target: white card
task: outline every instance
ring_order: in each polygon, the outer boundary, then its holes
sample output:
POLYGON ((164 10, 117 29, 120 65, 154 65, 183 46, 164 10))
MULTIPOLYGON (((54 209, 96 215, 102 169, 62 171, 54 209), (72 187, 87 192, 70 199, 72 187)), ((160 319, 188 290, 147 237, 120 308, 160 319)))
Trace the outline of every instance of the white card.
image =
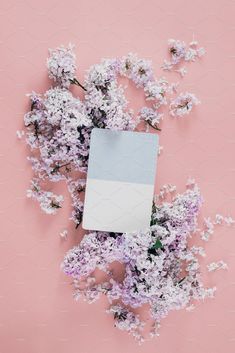
POLYGON ((150 226, 154 187, 157 160, 158 140, 158 135, 149 133, 145 133, 125 131, 113 131, 106 129, 100 129, 96 128, 92 130, 91 137, 89 158, 87 180, 85 195, 83 221, 82 225, 84 229, 114 232, 130 232, 142 230, 150 226))

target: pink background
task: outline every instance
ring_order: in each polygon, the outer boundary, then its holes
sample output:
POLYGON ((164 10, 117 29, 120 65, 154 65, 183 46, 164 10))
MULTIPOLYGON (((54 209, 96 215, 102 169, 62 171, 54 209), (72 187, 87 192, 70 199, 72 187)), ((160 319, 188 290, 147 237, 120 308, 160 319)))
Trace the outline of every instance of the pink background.
MULTIPOLYGON (((31 175, 31 170, 26 160, 27 150, 22 142, 17 141, 15 131, 22 128, 22 117, 29 105, 25 94, 33 90, 41 92, 49 85, 45 65, 47 49, 70 41, 75 43, 81 81, 85 70, 103 57, 119 56, 131 51, 152 59, 158 76, 163 73, 158 69, 166 55, 166 43, 168 38, 177 38, 189 41, 194 36, 207 49, 207 54, 202 61, 189 66, 189 72, 182 84, 182 89, 192 91, 201 99, 202 103, 190 117, 178 121, 166 116, 160 138, 164 151, 159 160, 157 182, 157 190, 162 183, 171 182, 177 185, 179 191, 183 190, 188 176, 196 177, 206 201, 203 207, 203 216, 212 216, 216 212, 234 214, 235 192, 234 146, 235 140, 234 80, 235 38, 234 30, 235 2, 230 0, 163 0, 96 1, 78 0, 57 1, 1 0, 0 5, 0 48, 1 91, 0 150, 1 167, 0 182, 1 197, 0 212, 1 229, 0 242, 0 353, 62 353, 66 352, 77 353, 157 352, 166 353, 231 353, 235 351, 235 302, 235 246, 234 229, 220 228, 206 248, 208 256, 203 260, 204 264, 223 258, 229 265, 229 271, 216 272, 209 276, 205 271, 204 275, 207 285, 217 285, 218 291, 215 299, 200 304, 193 313, 182 311, 173 313, 163 321, 160 338, 152 340, 139 347, 130 336, 113 328, 112 318, 103 313, 108 304, 104 298, 92 305, 73 301, 70 280, 64 276, 59 267, 65 252, 82 237, 71 225, 68 241, 62 241, 58 233, 68 226, 69 204, 54 217, 42 214, 37 205, 24 197, 31 175)), ((132 106, 143 105, 142 93, 131 88, 129 92, 132 106)))

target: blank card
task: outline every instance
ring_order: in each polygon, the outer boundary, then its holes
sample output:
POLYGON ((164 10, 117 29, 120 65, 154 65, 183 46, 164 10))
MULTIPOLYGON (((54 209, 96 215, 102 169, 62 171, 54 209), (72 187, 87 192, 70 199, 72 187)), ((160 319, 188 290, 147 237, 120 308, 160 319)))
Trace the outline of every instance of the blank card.
POLYGON ((82 224, 84 229, 114 232, 130 232, 142 230, 150 226, 153 198, 158 146, 158 135, 149 133, 134 132, 126 131, 114 131, 96 128, 92 130, 90 148, 86 189, 85 194, 84 211, 82 224))

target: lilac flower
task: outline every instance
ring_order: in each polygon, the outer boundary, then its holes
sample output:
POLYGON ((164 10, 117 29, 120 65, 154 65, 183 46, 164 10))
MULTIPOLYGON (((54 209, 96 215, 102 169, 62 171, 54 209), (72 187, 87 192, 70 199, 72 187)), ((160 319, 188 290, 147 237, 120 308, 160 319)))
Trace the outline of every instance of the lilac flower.
MULTIPOLYGON (((142 327, 138 317, 132 312, 126 309, 126 305, 135 308, 149 303, 151 316, 155 321, 155 328, 149 335, 157 335, 161 319, 168 315, 171 310, 177 310, 183 308, 190 308, 192 299, 203 300, 214 296, 215 288, 205 288, 201 282, 199 262, 196 255, 206 256, 203 247, 188 247, 188 238, 197 231, 197 217, 202 201, 199 189, 193 183, 192 188, 188 189, 182 194, 176 195, 171 202, 165 202, 154 205, 150 229, 140 232, 119 234, 115 233, 94 232, 86 234, 79 245, 68 252, 63 262, 62 267, 65 273, 75 278, 78 284, 84 276, 89 278, 97 267, 112 277, 102 285, 94 283, 81 289, 76 283, 76 298, 82 294, 89 303, 97 299, 101 293, 106 294, 111 304, 109 311, 114 315, 115 325, 122 330, 134 333, 135 337, 142 340, 142 336, 139 331, 139 325, 142 327), (124 281, 118 282, 114 280, 109 270, 109 264, 115 261, 119 261, 125 265, 124 281), (120 304, 112 304, 118 300, 120 304)), ((220 266, 225 267, 221 262, 220 266)))
POLYGON ((228 269, 228 265, 222 260, 221 260, 217 262, 213 262, 208 265, 207 266, 209 272, 215 271, 219 269, 228 269))
MULTIPOLYGON (((175 66, 183 62, 193 62, 205 54, 205 49, 201 47, 198 47, 198 45, 197 41, 194 41, 190 42, 188 47, 187 47, 185 42, 180 40, 170 39, 168 42, 168 48, 170 56, 170 61, 164 60, 164 62, 162 68, 167 71, 173 70, 174 66, 175 66)), ((187 72, 185 67, 183 67, 176 70, 174 71, 178 72, 183 78, 187 72)))
POLYGON ((62 202, 63 204, 64 199, 62 195, 56 195, 53 193, 49 191, 45 191, 40 188, 38 180, 34 179, 31 183, 31 189, 27 190, 27 197, 32 198, 38 201, 42 210, 46 213, 49 214, 53 214, 53 215, 57 213, 58 209, 62 207, 62 202))
POLYGON ((159 130, 159 128, 157 127, 160 122, 160 121, 162 118, 163 114, 160 113, 156 111, 151 108, 145 107, 143 107, 140 111, 140 119, 145 121, 154 128, 159 130))
POLYGON ((174 71, 177 72, 182 76, 180 77, 184 77, 187 73, 187 69, 185 67, 181 67, 183 68, 180 68, 177 70, 174 71))
POLYGON ((138 88, 139 87, 144 87, 147 83, 148 82, 153 79, 153 72, 150 61, 139 59, 135 64, 133 67, 131 75, 131 78, 138 88))
POLYGON ((204 218, 204 224, 205 228, 201 233, 201 239, 205 241, 208 241, 213 233, 214 233, 214 225, 210 218, 204 218))
POLYGON ((215 218, 213 221, 209 216, 208 218, 204 218, 204 229, 200 232, 201 238, 201 239, 205 241, 209 241, 211 237, 214 233, 215 229, 216 226, 224 224, 225 225, 230 226, 235 223, 235 221, 231 216, 227 217, 220 214, 216 214, 215 218))
POLYGON ((61 239, 62 239, 66 240, 68 236, 68 230, 66 229, 60 232, 60 234, 61 239))
POLYGON ((176 98, 171 100, 170 107, 170 113, 173 117, 178 116, 176 117, 181 117, 190 113, 194 105, 198 105, 200 102, 195 96, 194 94, 190 93, 182 93, 176 98))
POLYGON ((130 53, 127 55, 122 57, 120 60, 119 67, 120 65, 120 74, 126 77, 130 78, 132 74, 134 67, 138 61, 138 58, 136 54, 130 53))
POLYGON ((69 251, 65 257, 62 267, 65 273, 72 276, 77 279, 78 279, 84 276, 89 276, 94 271, 96 267, 102 270, 106 271, 108 264, 116 260, 122 259, 122 254, 120 250, 121 242, 121 238, 114 233, 111 237, 109 233, 101 232, 93 232, 85 235, 80 244, 69 251))
POLYGON ((114 318, 115 326, 122 330, 126 331, 130 333, 141 343, 143 339, 140 333, 143 329, 144 325, 144 323, 140 320, 139 315, 135 314, 134 313, 123 306, 119 304, 115 305, 112 305, 107 312, 108 313, 112 314, 114 318))
POLYGON ((42 109, 43 105, 42 98, 42 96, 33 91, 32 93, 25 95, 29 97, 31 104, 31 111, 33 111, 35 109, 39 110, 42 109))
POLYGON ((131 53, 121 59, 120 62, 120 73, 125 76, 131 79, 135 83, 137 87, 143 87, 150 81, 154 78, 152 66, 150 61, 143 59, 139 59, 137 55, 131 53))
MULTIPOLYGON (((199 264, 196 256, 202 250, 194 248, 190 249, 187 245, 188 238, 197 228, 196 218, 202 202, 200 192, 196 186, 192 189, 188 189, 184 194, 176 196, 171 203, 164 203, 160 205, 156 205, 152 217, 151 227, 142 232, 121 234, 96 232, 86 234, 79 245, 68 252, 63 262, 62 267, 66 274, 70 275, 78 280, 91 275, 96 267, 108 273, 109 264, 114 261, 125 263, 125 275, 122 282, 117 282, 111 278, 109 283, 105 284, 105 289, 96 285, 89 289, 88 295, 89 301, 91 293, 97 298, 99 292, 105 293, 111 302, 117 299, 121 300, 125 305, 129 305, 134 308, 146 303, 150 305, 152 317, 158 322, 172 310, 187 307, 191 299, 211 295, 210 291, 205 290, 200 281, 199 274, 199 264), (185 274, 182 279, 183 264, 186 260, 187 265, 185 274), (194 287, 197 280, 198 285, 194 287)), ((125 327, 128 331, 129 323, 117 321, 117 326, 125 327)), ((122 313, 122 306, 112 310, 122 313)))
POLYGON ((225 224, 229 226, 235 223, 235 220, 230 216, 226 217, 222 216, 224 215, 216 214, 215 218, 214 225, 221 224, 225 224))
POLYGON ((124 95, 124 91, 123 87, 118 85, 117 82, 118 62, 114 60, 103 60, 100 64, 92 66, 88 72, 85 81, 87 92, 85 96, 85 103, 87 111, 92 120, 94 126, 116 130, 134 130, 136 123, 133 118, 133 112, 127 108, 127 101, 124 95))
POLYGON ((71 82, 75 78, 76 68, 77 70, 76 63, 76 57, 73 50, 74 46, 71 44, 69 44, 68 47, 61 46, 55 49, 49 49, 50 56, 47 60, 47 65, 49 77, 54 80, 56 84, 62 87, 68 88, 71 82))
POLYGON ((165 105, 167 104, 166 95, 168 91, 168 82, 163 78, 157 81, 151 81, 147 82, 144 88, 145 93, 146 95, 146 99, 154 101, 154 104, 156 108, 161 107, 159 106, 165 105))
POLYGON ((54 88, 47 91, 44 95, 39 109, 34 109, 25 115, 25 124, 28 129, 27 138, 27 142, 30 146, 32 150, 39 149, 39 157, 32 159, 35 171, 48 176, 51 180, 56 181, 65 177, 62 172, 69 173, 72 164, 76 170, 84 170, 87 165, 88 151, 90 135, 91 120, 87 114, 84 104, 78 99, 73 97, 71 93, 65 89, 58 88, 54 88))
POLYGON ((175 193, 176 189, 176 186, 171 184, 164 184, 160 189, 159 193, 155 197, 155 201, 160 201, 165 200, 168 195, 172 195, 171 196, 175 193))
MULTIPOLYGON (((148 60, 142 59, 133 53, 121 58, 105 59, 88 70, 85 79, 85 88, 80 84, 75 76, 76 67, 74 49, 70 44, 69 48, 61 47, 50 51, 50 56, 47 62, 49 77, 54 80, 55 86, 42 94, 30 93, 30 110, 25 114, 24 119, 26 129, 25 138, 30 150, 29 160, 35 175, 27 195, 37 201, 44 212, 54 215, 62 207, 63 197, 47 190, 46 182, 64 181, 70 195, 72 208, 70 218, 75 224, 76 228, 81 224, 83 212, 83 196, 86 186, 86 178, 91 132, 94 127, 116 130, 134 130, 141 119, 157 129, 163 115, 158 110, 169 104, 171 114, 176 117, 188 114, 199 101, 192 93, 181 94, 169 103, 168 96, 176 92, 177 83, 170 83, 164 78, 158 79, 154 77, 152 63, 148 60), (136 86, 142 89, 149 106, 141 108, 137 120, 125 96, 125 88, 118 81, 118 76, 123 76, 133 81, 136 86), (86 91, 83 101, 69 91, 70 83, 79 85, 86 91)), ((143 341, 142 333, 143 324, 140 317, 131 310, 147 303, 154 324, 149 336, 159 335, 160 321, 172 311, 184 308, 190 310, 194 299, 203 300, 214 296, 215 288, 205 288, 200 277, 200 264, 197 256, 205 256, 204 248, 188 245, 188 239, 196 235, 198 228, 197 221, 202 202, 201 194, 193 179, 187 183, 188 188, 183 194, 175 194, 176 186, 169 184, 163 185, 153 205, 150 227, 140 232, 127 233, 101 232, 95 231, 86 233, 79 244, 68 251, 61 266, 65 273, 73 278, 75 300, 82 297, 90 303, 95 302, 101 295, 106 295, 111 305, 108 311, 114 318, 115 326, 132 334, 139 342, 143 341), (123 266, 123 279, 118 281, 112 271, 112 262, 117 262, 123 266), (97 282, 93 274, 97 268, 105 273, 105 280, 97 282)), ((188 47, 181 41, 169 40, 170 61, 165 64, 165 69, 171 70, 174 66, 186 61, 193 61, 203 55, 203 49, 198 47, 197 42, 191 42, 188 47)), ((224 224, 231 225, 235 222, 231 217, 216 215, 215 220, 205 219, 204 229, 200 231, 203 239, 208 240, 216 225, 224 224)), ((225 264, 221 262, 211 264, 207 269, 225 268, 225 264)), ((183 76, 186 69, 176 66, 179 73, 183 76)), ((67 229, 59 234, 64 240, 67 236, 67 229)), ((25 136, 18 132, 19 137, 25 136)))
POLYGON ((193 41, 189 43, 189 47, 185 55, 185 61, 194 61, 198 58, 199 58, 204 55, 205 55, 205 49, 203 47, 199 47, 198 49, 198 43, 197 41, 193 41))
POLYGON ((163 148, 163 146, 159 145, 158 150, 158 156, 162 154, 163 148))
POLYGON ((65 125, 63 123, 70 124, 68 128, 66 125, 66 129, 70 131, 78 127, 83 126, 91 126, 91 119, 87 116, 85 108, 83 104, 79 99, 74 97, 68 90, 59 88, 54 88, 47 91, 44 96, 44 109, 47 121, 52 125, 65 125))
POLYGON ((26 133, 22 130, 20 130, 22 131, 18 130, 17 129, 16 134, 18 138, 18 139, 22 139, 22 138, 25 134, 26 133))
POLYGON ((185 57, 186 53, 186 45, 184 41, 183 41, 171 39, 169 40, 168 41, 168 46, 169 52, 171 56, 171 61, 173 65, 177 64, 178 63, 185 57))

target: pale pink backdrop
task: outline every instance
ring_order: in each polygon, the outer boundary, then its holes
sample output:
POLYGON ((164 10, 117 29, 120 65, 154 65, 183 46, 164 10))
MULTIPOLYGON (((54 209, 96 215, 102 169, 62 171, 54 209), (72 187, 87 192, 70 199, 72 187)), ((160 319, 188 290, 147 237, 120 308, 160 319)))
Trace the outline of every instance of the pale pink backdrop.
MULTIPOLYGON (((201 188, 205 199, 202 215, 211 216, 217 212, 235 214, 234 166, 235 120, 234 98, 235 30, 234 24, 235 2, 230 0, 146 0, 109 1, 105 0, 74 0, 61 1, 0 0, 0 70, 1 126, 0 153, 1 162, 0 185, 1 194, 0 215, 1 226, 0 245, 0 353, 94 353, 142 352, 181 353, 233 353, 235 349, 235 246, 234 229, 221 228, 206 246, 208 256, 201 262, 205 265, 214 260, 224 259, 229 264, 229 271, 213 273, 210 277, 205 271, 204 275, 207 285, 217 285, 218 291, 215 299, 202 303, 191 313, 180 311, 173 313, 163 321, 160 338, 150 341, 139 347, 130 336, 115 329, 111 318, 104 313, 107 303, 104 298, 91 306, 83 302, 76 303, 72 297, 71 281, 61 273, 60 266, 64 253, 81 239, 81 234, 74 230, 73 225, 69 225, 70 234, 67 241, 62 241, 58 233, 68 226, 69 207, 62 210, 54 217, 43 215, 37 205, 24 197, 31 175, 31 170, 26 160, 27 151, 23 143, 17 140, 15 131, 22 128, 22 118, 29 104, 24 94, 33 90, 41 92, 50 84, 47 78, 45 64, 48 47, 75 42, 79 66, 79 76, 82 82, 84 71, 103 57, 119 56, 131 51, 152 59, 158 75, 162 74, 159 68, 166 53, 167 39, 172 37, 189 41, 194 37, 206 48, 207 54, 203 60, 189 66, 189 72, 182 85, 183 89, 193 91, 203 102, 191 116, 179 121, 166 116, 160 138, 164 150, 158 164, 157 189, 164 183, 171 182, 177 185, 179 191, 183 190, 188 176, 195 177, 201 188)), ((130 88, 131 103, 135 108, 143 103, 142 93, 130 88)), ((174 81, 179 76, 172 75, 174 81)))

